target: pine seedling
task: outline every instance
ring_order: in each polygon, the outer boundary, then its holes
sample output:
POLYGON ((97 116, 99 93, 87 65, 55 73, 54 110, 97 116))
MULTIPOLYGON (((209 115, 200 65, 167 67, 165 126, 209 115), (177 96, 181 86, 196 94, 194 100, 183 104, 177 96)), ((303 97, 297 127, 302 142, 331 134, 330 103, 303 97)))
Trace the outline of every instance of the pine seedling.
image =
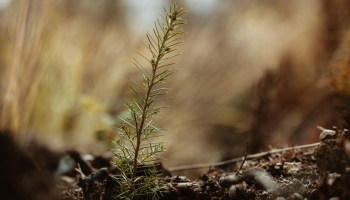
POLYGON ((165 151, 164 143, 151 143, 152 138, 160 136, 163 129, 156 126, 153 119, 159 113, 163 107, 155 105, 157 101, 166 100, 163 95, 167 94, 169 88, 159 87, 175 70, 169 69, 174 63, 168 60, 179 55, 173 53, 180 45, 185 32, 177 26, 187 23, 185 19, 178 18, 185 13, 183 9, 174 4, 170 8, 169 12, 165 9, 165 16, 161 16, 161 20, 157 18, 153 30, 153 34, 147 33, 148 44, 143 43, 151 53, 151 58, 148 58, 142 54, 136 51, 139 55, 147 61, 148 66, 144 66, 141 62, 134 58, 134 63, 141 73, 141 81, 136 81, 130 77, 131 82, 130 87, 136 94, 139 99, 125 102, 130 116, 126 119, 120 118, 122 122, 116 126, 120 137, 115 140, 116 148, 114 154, 114 164, 122 173, 114 178, 118 185, 116 191, 116 199, 158 199, 163 187, 162 183, 159 178, 160 173, 154 164, 161 159, 160 153, 165 151))

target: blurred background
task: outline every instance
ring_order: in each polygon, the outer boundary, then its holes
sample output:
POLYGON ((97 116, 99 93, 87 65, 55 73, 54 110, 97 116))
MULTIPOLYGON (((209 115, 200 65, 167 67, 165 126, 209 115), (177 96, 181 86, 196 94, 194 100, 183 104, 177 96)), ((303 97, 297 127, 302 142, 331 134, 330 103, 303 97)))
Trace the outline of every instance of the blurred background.
MULTIPOLYGON (((221 1, 217 0, 179 0, 176 2, 188 12, 182 17, 189 21, 183 28, 187 33, 183 44, 178 51, 182 55, 174 60, 179 71, 170 77, 166 85, 172 89, 169 95, 173 98, 165 103, 171 107, 162 111, 161 118, 157 119, 159 126, 169 129, 158 140, 164 141, 168 151, 164 153, 166 167, 219 161, 244 155, 246 149, 245 142, 249 143, 249 154, 267 150, 271 147, 283 147, 317 142, 320 132, 315 126, 346 128, 349 123, 350 65, 350 37, 349 26, 350 4, 345 0, 280 1, 276 0, 221 1)), ((18 143, 25 146, 33 140, 38 141, 55 150, 74 149, 84 152, 97 154, 107 152, 113 147, 111 140, 117 136, 114 130, 120 116, 126 116, 125 101, 136 99, 135 95, 129 87, 127 75, 139 77, 138 69, 133 65, 133 56, 141 59, 133 50, 148 53, 140 41, 147 42, 146 31, 152 32, 154 20, 173 2, 166 0, 123 0, 0 0, 0 128, 12 130, 18 143)))

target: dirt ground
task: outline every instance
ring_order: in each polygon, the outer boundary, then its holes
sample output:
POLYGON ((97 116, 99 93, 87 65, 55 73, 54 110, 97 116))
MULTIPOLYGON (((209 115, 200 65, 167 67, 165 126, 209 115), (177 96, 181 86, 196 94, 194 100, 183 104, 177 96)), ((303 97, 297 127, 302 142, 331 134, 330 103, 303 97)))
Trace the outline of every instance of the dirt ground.
MULTIPOLYGON (((281 149, 274 149, 256 154, 248 154, 243 157, 218 163, 210 163, 201 166, 197 165, 184 166, 165 169, 159 164, 159 168, 164 176, 160 179, 165 182, 165 190, 162 194, 161 199, 261 199, 295 200, 314 199, 350 199, 350 174, 349 170, 350 156, 350 137, 347 130, 324 130, 320 135, 320 142, 312 144, 281 149), (208 166, 208 173, 200 175, 196 180, 190 180, 183 176, 178 176, 183 171, 208 166)), ((113 199, 116 183, 112 177, 119 172, 110 163, 111 157, 100 155, 85 155, 76 151, 56 152, 51 151, 46 147, 38 145, 29 146, 26 151, 17 147, 9 135, 6 131, 0 135, 0 152, 2 160, 0 167, 1 180, 0 185, 0 199, 20 199, 84 199, 88 200, 99 199, 113 199), (80 167, 80 172, 73 169, 80 167), (82 179, 82 174, 87 175, 82 179)))

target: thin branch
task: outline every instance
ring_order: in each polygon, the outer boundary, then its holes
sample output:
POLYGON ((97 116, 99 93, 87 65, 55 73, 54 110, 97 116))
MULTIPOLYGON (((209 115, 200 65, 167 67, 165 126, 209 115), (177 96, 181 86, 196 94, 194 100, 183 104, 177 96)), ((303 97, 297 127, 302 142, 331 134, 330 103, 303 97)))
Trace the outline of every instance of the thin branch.
POLYGON ((80 174, 81 174, 81 178, 85 178, 86 176, 82 171, 82 170, 79 163, 77 163, 78 167, 79 168, 75 168, 76 171, 80 174))
MULTIPOLYGON (((245 158, 243 157, 245 156, 233 159, 220 162, 212 163, 201 164, 189 165, 173 167, 168 168, 169 171, 171 172, 188 170, 206 168, 210 166, 210 165, 215 166, 220 166, 237 162, 245 158)), ((250 159, 265 156, 270 154, 277 153, 285 151, 287 151, 295 149, 309 148, 318 146, 319 145, 319 141, 318 143, 316 143, 291 147, 280 149, 275 149, 268 151, 250 155, 247 156, 247 159, 250 159)))
POLYGON ((241 165, 239 169, 237 170, 236 175, 238 175, 244 164, 247 158, 248 152, 248 142, 246 142, 246 152, 243 160, 241 165))

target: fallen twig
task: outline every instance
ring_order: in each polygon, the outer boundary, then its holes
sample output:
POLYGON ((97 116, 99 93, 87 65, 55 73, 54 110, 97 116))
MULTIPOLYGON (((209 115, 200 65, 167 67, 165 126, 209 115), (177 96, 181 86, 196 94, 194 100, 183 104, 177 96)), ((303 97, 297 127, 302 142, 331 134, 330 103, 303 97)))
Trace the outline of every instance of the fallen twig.
POLYGON ((86 176, 82 171, 82 170, 79 163, 77 164, 78 166, 79 167, 74 169, 81 175, 81 178, 85 178, 86 176))
MULTIPOLYGON (((212 167, 224 165, 237 162, 245 159, 245 156, 225 161, 213 163, 200 164, 190 165, 180 166, 167 168, 171 172, 189 170, 195 169, 208 168, 209 166, 213 166, 212 167)), ((246 156, 246 159, 248 159, 260 157, 270 154, 277 153, 285 151, 290 151, 288 150, 307 148, 316 147, 319 143, 320 142, 317 143, 309 144, 291 147, 289 147, 281 149, 273 149, 268 151, 250 155, 246 156)))
POLYGON ((236 175, 237 176, 242 168, 247 158, 248 154, 248 142, 246 142, 246 152, 241 165, 239 169, 237 170, 236 175))

